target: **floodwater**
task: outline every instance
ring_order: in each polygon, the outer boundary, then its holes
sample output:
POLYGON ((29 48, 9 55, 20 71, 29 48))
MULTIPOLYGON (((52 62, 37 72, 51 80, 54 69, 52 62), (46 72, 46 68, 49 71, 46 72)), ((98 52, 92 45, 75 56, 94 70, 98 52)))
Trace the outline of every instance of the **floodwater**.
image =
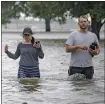
POLYGON ((7 44, 9 45, 9 49, 11 52, 15 52, 16 47, 19 42, 23 40, 17 36, 2 35, 2 104, 23 104, 21 103, 27 102, 27 104, 104 104, 104 47, 103 43, 100 44, 101 52, 99 55, 94 57, 93 59, 95 70, 94 78, 92 80, 74 81, 69 79, 67 71, 68 71, 69 64, 70 58, 69 60, 70 55, 69 54, 65 52, 65 40, 61 41, 62 40, 56 41, 58 40, 41 40, 41 42, 45 55, 44 59, 40 59, 40 66, 41 78, 32 84, 25 84, 19 83, 17 77, 18 65, 19 59, 15 60, 8 58, 3 49, 4 45, 7 44))

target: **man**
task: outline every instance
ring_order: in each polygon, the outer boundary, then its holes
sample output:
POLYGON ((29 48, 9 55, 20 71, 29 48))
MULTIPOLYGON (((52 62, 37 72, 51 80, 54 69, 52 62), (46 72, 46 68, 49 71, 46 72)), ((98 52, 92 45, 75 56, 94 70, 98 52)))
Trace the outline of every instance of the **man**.
POLYGON ((94 70, 92 60, 93 55, 98 55, 100 53, 99 44, 97 37, 95 34, 89 31, 88 30, 88 18, 85 16, 80 16, 80 18, 78 20, 78 24, 80 28, 78 31, 72 32, 66 42, 66 52, 69 52, 67 53, 71 52, 71 59, 69 68, 68 73, 70 75, 78 73, 83 74, 86 76, 86 79, 91 79, 93 78, 94 70), (95 49, 91 49, 90 46, 93 42, 96 42, 97 44, 97 46, 95 46, 95 49))

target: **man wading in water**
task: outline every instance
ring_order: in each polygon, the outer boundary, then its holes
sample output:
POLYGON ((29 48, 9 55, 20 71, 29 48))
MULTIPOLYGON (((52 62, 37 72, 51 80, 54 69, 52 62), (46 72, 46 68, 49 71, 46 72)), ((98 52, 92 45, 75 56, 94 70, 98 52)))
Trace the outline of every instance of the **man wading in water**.
POLYGON ((66 42, 66 52, 69 52, 67 53, 71 52, 71 59, 69 68, 68 73, 70 75, 76 74, 77 73, 84 74, 86 77, 86 79, 91 79, 93 78, 94 70, 92 61, 92 57, 95 55, 98 55, 100 52, 99 46, 99 42, 97 36, 93 33, 89 31, 88 30, 88 18, 85 16, 80 16, 80 18, 78 20, 78 24, 80 28, 79 30, 71 33, 66 42))

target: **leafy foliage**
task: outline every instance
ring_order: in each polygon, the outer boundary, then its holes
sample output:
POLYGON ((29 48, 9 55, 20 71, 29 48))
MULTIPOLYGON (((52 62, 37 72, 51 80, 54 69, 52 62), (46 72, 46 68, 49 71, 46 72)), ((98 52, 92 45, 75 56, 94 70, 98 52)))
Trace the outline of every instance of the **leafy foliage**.
POLYGON ((92 18, 94 17, 98 19, 96 20, 103 20, 105 17, 105 2, 103 1, 19 1, 21 2, 15 1, 3 1, 1 2, 2 6, 2 13, 4 17, 6 14, 6 17, 11 18, 19 17, 21 15, 18 13, 22 12, 26 14, 26 16, 30 16, 42 18, 48 18, 53 19, 58 17, 59 18, 57 19, 62 18, 63 21, 64 19, 67 14, 64 14, 68 11, 70 11, 69 15, 73 17, 79 17, 80 15, 84 15, 90 13, 90 14, 92 18))
POLYGON ((36 17, 47 19, 47 18, 52 19, 58 18, 58 20, 65 21, 65 14, 64 16, 65 9, 61 7, 63 6, 59 5, 60 2, 50 1, 33 1, 35 2, 31 1, 31 2, 27 2, 26 4, 28 9, 26 10, 28 10, 28 14, 31 16, 36 17))
POLYGON ((20 12, 25 13, 26 16, 30 16, 42 18, 49 21, 49 23, 51 19, 56 19, 60 22, 58 23, 65 23, 66 19, 66 17, 69 13, 69 16, 74 17, 79 17, 81 15, 91 14, 90 15, 93 21, 92 24, 92 29, 93 27, 95 31, 96 30, 98 29, 98 34, 102 26, 105 22, 105 2, 103 1, 2 1, 2 24, 7 23, 5 22, 10 22, 9 19, 12 18, 19 18, 20 16, 20 12), (96 25, 98 26, 95 26, 96 25))
POLYGON ((25 9, 23 5, 25 4, 25 2, 21 2, 11 1, 2 1, 1 4, 2 12, 1 10, 2 16, 2 21, 1 19, 2 23, 3 24, 5 24, 11 21, 9 20, 12 18, 19 18, 20 16, 20 12, 24 12, 24 8, 25 9))

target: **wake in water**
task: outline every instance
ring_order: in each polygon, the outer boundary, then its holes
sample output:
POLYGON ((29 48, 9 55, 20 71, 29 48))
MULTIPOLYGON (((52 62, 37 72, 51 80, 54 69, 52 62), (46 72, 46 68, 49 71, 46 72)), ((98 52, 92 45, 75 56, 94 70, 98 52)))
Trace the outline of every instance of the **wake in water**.
POLYGON ((77 74, 70 75, 68 78, 68 80, 73 81, 79 81, 86 80, 86 76, 84 74, 76 73, 77 74))
POLYGON ((36 84, 40 82, 40 79, 38 78, 20 78, 18 79, 19 83, 26 85, 32 85, 36 84))
POLYGON ((18 80, 20 84, 20 91, 22 92, 23 91, 27 91, 31 92, 38 91, 38 89, 40 86, 40 78, 19 78, 18 80))

